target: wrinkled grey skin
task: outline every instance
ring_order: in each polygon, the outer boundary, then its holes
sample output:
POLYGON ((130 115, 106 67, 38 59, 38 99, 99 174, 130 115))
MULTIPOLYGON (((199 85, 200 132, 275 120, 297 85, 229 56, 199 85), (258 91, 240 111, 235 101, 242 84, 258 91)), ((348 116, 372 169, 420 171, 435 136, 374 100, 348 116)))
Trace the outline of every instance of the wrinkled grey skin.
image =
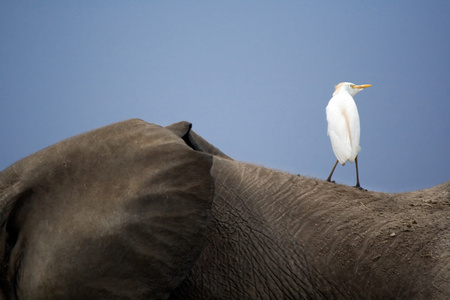
POLYGON ((6 299, 115 298, 150 299, 327 299, 397 298, 406 299, 450 299, 450 182, 426 190, 401 194, 388 194, 363 191, 319 180, 289 174, 232 160, 192 131, 190 123, 180 122, 164 128, 137 120, 130 120, 102 128, 59 143, 20 161, 0 173, 0 252, 2 260, 1 289, 6 299))

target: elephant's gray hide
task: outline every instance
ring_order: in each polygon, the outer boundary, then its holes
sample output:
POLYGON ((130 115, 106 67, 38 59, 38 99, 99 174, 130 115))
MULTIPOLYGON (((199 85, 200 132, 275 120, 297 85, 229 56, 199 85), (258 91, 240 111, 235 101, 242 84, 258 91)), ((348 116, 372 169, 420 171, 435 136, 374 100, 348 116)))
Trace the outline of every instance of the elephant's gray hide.
MULTIPOLYGON (((212 200, 213 184, 210 174, 212 156, 194 150, 170 130, 138 120, 129 120, 86 133, 61 142, 23 159, 0 173, 0 218, 1 224, 0 247, 2 263, 1 286, 3 297, 10 299, 48 299, 52 298, 107 299, 121 297, 132 299, 151 298, 165 298, 184 278, 203 248, 212 200)), ((189 132, 190 123, 183 123, 178 126, 180 135, 184 127, 184 135, 189 132)))
POLYGON ((388 194, 365 191, 320 180, 293 175, 262 167, 215 157, 211 174, 215 179, 215 190, 212 211, 213 221, 206 246, 187 278, 172 295, 171 299, 195 299, 199 295, 204 299, 215 299, 219 294, 221 299, 450 299, 450 182, 426 190, 400 194, 388 194))
POLYGON ((100 299, 126 298, 131 299, 312 299, 450 299, 450 182, 426 190, 400 194, 376 193, 282 172, 232 160, 191 130, 191 124, 187 122, 176 123, 165 128, 136 120, 130 120, 109 126, 66 140, 23 159, 0 173, 0 285, 4 298, 35 299, 67 298, 100 299))

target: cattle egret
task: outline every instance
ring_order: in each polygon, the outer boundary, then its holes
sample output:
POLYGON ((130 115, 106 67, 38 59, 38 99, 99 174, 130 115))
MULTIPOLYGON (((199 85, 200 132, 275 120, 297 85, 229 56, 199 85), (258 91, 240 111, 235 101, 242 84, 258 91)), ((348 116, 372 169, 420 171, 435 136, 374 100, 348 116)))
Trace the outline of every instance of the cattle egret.
POLYGON ((326 113, 328 125, 328 135, 330 138, 333 150, 337 160, 327 180, 330 182, 333 173, 336 167, 338 162, 343 166, 348 161, 352 162, 355 161, 356 171, 356 183, 355 187, 360 188, 357 155, 360 150, 359 141, 360 143, 360 122, 357 107, 353 98, 357 93, 363 89, 371 86, 371 84, 357 85, 347 82, 342 82, 336 86, 333 95, 326 108, 326 113))

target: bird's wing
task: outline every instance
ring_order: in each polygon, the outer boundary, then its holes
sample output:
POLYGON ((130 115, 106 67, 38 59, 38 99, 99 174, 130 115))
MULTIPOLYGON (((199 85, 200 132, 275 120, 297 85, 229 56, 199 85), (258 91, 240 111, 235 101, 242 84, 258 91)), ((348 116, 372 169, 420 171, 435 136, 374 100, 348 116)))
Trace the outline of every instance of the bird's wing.
POLYGON ((329 104, 326 109, 328 125, 328 134, 330 138, 333 150, 337 158, 342 165, 349 159, 351 155, 350 134, 348 123, 348 118, 342 113, 342 109, 339 105, 335 105, 331 100, 329 104))
POLYGON ((350 133, 351 143, 351 152, 349 160, 353 163, 353 161, 360 150, 360 121, 358 112, 356 104, 352 101, 351 105, 348 106, 349 113, 348 113, 350 133))

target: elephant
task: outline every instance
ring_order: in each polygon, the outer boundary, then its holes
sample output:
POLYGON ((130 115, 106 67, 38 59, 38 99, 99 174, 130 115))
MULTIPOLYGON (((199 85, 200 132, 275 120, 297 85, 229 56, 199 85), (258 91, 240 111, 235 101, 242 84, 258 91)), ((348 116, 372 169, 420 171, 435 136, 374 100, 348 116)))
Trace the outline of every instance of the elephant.
POLYGON ((163 127, 137 119, 132 119, 104 127, 67 139, 20 160, 0 173, 0 288, 4 299, 307 299, 450 299, 450 181, 425 190, 392 194, 359 190, 346 186, 234 160, 193 131, 191 123, 184 121, 163 127))

